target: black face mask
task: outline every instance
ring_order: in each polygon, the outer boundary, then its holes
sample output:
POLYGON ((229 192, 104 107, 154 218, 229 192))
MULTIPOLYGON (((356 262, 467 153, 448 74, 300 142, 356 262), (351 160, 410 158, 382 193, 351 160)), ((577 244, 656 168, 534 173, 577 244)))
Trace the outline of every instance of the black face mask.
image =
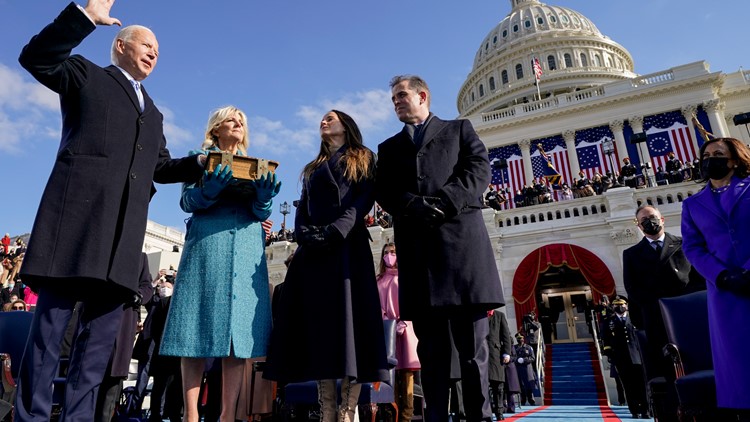
POLYGON ((649 219, 641 223, 642 228, 644 233, 650 235, 656 235, 660 231, 661 227, 661 222, 659 218, 655 217, 650 217, 649 219))
POLYGON ((701 165, 701 175, 704 177, 708 176, 709 179, 719 180, 724 178, 731 170, 728 166, 728 162, 729 158, 725 157, 709 157, 703 159, 701 165))
POLYGON ((614 311, 618 314, 622 315, 623 314, 627 311, 627 306, 623 305, 618 305, 614 307, 614 311))

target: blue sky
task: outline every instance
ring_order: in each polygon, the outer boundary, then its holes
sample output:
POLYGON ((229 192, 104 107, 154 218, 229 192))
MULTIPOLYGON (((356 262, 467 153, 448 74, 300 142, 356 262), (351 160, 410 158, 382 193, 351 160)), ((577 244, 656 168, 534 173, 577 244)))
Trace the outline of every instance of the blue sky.
MULTIPOLYGON (((444 119, 457 116, 456 95, 471 68, 475 53, 486 34, 510 12, 510 0, 426 1, 288 0, 284 1, 216 0, 210 2, 180 1, 117 0, 111 13, 125 24, 143 24, 153 29, 160 43, 160 57, 155 71, 143 84, 165 116, 168 147, 175 158, 200 145, 210 111, 227 104, 237 105, 250 116, 250 155, 281 161, 279 173, 284 185, 274 207, 275 230, 283 220, 277 203, 298 199, 300 190, 299 175, 301 168, 316 155, 319 141, 317 124, 325 112, 334 107, 351 114, 361 127, 367 145, 375 151, 378 143, 402 128, 393 113, 387 82, 394 74, 413 73, 423 76, 433 90, 432 110, 444 119)), ((4 173, 3 194, 0 198, 0 233, 8 232, 13 236, 29 232, 58 147, 60 130, 58 98, 31 78, 17 63, 18 54, 29 38, 54 19, 68 2, 55 0, 0 0, 0 167, 4 173)), ((750 9, 747 0, 700 1, 696 0, 641 0, 627 1, 556 0, 546 3, 570 8, 591 19, 602 33, 625 47, 633 55, 636 73, 646 74, 705 59, 714 71, 735 72, 743 65, 748 68, 745 19, 750 9)), ((159 223, 183 229, 186 216, 178 207, 179 185, 156 185, 159 191, 152 201, 149 217, 159 223)), ((109 49, 117 27, 100 27, 74 51, 101 65, 109 64, 109 49)), ((286 218, 291 227, 294 213, 286 218)))

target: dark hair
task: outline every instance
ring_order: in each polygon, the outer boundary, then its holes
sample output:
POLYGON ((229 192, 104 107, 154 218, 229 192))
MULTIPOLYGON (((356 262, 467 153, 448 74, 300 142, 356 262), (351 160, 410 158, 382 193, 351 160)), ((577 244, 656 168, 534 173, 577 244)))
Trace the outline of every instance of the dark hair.
MULTIPOLYGON (((699 156, 700 164, 699 169, 702 168, 703 160, 703 155, 708 145, 721 141, 726 145, 731 155, 729 158, 735 160, 737 165, 734 169, 734 175, 743 178, 747 177, 750 170, 750 148, 735 138, 728 137, 726 138, 715 138, 707 141, 700 147, 699 156)), ((701 172, 701 176, 697 183, 707 182, 709 179, 708 175, 703 175, 701 172)))
MULTIPOLYGON (((395 243, 393 242, 388 242, 383 245, 383 246, 381 250, 380 258, 381 258, 379 263, 378 270, 377 278, 379 278, 385 273, 387 268, 385 265, 383 258, 385 254, 385 251, 387 247, 391 246, 395 248, 395 243)), ((397 269, 397 265, 396 263, 396 267, 397 269)))
MULTIPOLYGON (((345 146, 347 147, 339 164, 344 167, 344 175, 346 179, 352 182, 357 182, 365 178, 369 178, 373 176, 373 154, 368 148, 364 146, 361 133, 355 121, 346 113, 336 110, 331 110, 338 118, 344 127, 345 131, 345 146)), ((314 170, 322 164, 328 161, 331 155, 327 141, 321 138, 320 149, 318 156, 304 167, 301 176, 303 180, 310 177, 314 170)))
POLYGON ((427 105, 430 106, 431 102, 431 96, 429 88, 426 82, 420 77, 416 75, 397 75, 392 78, 389 82, 389 86, 391 89, 396 85, 404 81, 408 81, 408 88, 417 92, 423 91, 427 94, 426 97, 427 105))

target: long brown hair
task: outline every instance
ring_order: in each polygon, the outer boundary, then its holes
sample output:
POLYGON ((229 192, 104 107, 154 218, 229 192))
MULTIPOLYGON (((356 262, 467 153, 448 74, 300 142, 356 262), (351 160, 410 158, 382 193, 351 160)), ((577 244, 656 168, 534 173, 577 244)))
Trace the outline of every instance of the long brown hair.
MULTIPOLYGON (((347 180, 351 182, 357 182, 373 176, 373 168, 372 163, 373 159, 372 152, 363 145, 361 133, 355 121, 346 113, 336 110, 330 110, 335 113, 345 129, 345 141, 344 145, 347 147, 339 164, 344 167, 344 175, 347 180)), ((301 175, 301 179, 308 179, 315 170, 322 164, 328 161, 331 156, 328 143, 325 139, 321 138, 320 149, 318 156, 304 167, 301 175)))
MULTIPOLYGON (((393 242, 389 242, 384 244, 381 250, 379 266, 378 267, 378 273, 376 278, 380 278, 386 271, 388 267, 386 267, 383 258, 385 256, 385 252, 386 248, 391 247, 395 248, 395 243, 393 242)), ((394 268, 398 268, 398 263, 395 264, 394 268)))
MULTIPOLYGON (((747 177, 750 170, 750 148, 735 138, 715 138, 706 141, 701 147, 699 153, 700 163, 698 169, 701 170, 703 161, 703 155, 708 145, 720 141, 726 145, 731 155, 729 158, 736 161, 737 165, 734 169, 734 175, 740 178, 744 178, 747 177)), ((708 175, 703 175, 702 173, 699 182, 707 182, 709 179, 708 175)))

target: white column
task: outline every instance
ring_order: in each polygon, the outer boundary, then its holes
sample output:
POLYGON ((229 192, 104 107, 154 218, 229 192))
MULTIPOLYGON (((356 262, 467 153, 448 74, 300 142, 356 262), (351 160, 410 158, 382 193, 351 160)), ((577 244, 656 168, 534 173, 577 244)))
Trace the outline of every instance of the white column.
POLYGON ((725 104, 718 99, 714 99, 703 103, 703 107, 706 111, 711 125, 711 131, 715 137, 728 137, 728 132, 724 120, 724 114, 725 104))
POLYGON ((568 154, 569 165, 572 173, 572 177, 577 178, 580 170, 580 166, 577 155, 577 151, 575 145, 575 131, 571 130, 567 130, 562 134, 565 141, 568 154))
POLYGON ((623 129, 624 127, 624 122, 621 120, 616 120, 611 122, 609 126, 613 133, 614 137, 617 154, 620 160, 613 160, 615 168, 614 167, 613 172, 619 173, 621 166, 621 159, 628 155, 623 129))
POLYGON ((523 139, 519 142, 519 146, 521 150, 523 163, 524 167, 525 176, 524 185, 531 185, 533 181, 534 177, 532 164, 530 154, 530 139, 523 139))

